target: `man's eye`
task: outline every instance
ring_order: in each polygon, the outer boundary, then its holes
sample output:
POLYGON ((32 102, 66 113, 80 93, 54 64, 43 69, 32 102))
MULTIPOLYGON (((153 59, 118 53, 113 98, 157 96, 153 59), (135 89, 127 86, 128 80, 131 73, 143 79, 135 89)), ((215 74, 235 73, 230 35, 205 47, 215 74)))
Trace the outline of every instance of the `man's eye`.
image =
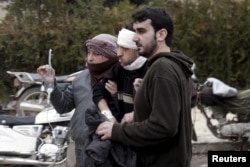
POLYGON ((125 51, 129 49, 121 46, 120 47, 121 49, 125 51))
POLYGON ((94 55, 98 56, 102 55, 101 54, 97 52, 93 52, 94 55))
POLYGON ((93 55, 98 56, 102 55, 100 53, 91 51, 86 52, 89 54, 93 53, 91 54, 93 55))
POLYGON ((145 30, 138 30, 138 33, 141 34, 145 33, 145 30))
POLYGON ((138 28, 137 31, 137 33, 142 34, 146 33, 147 31, 147 29, 143 28, 138 28))

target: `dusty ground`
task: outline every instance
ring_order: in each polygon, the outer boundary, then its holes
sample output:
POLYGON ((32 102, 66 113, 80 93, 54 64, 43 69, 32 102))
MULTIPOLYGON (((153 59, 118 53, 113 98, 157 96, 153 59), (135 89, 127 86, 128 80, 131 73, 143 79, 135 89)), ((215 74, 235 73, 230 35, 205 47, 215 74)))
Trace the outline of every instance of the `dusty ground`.
POLYGON ((205 154, 202 154, 198 155, 193 155, 193 157, 191 163, 191 167, 207 167, 207 155, 205 154))
POLYGON ((205 123, 205 119, 204 118, 197 109, 193 109, 192 113, 192 117, 197 136, 198 141, 194 142, 193 143, 193 154, 191 163, 191 167, 206 167, 207 165, 207 151, 202 149, 204 148, 205 150, 205 143, 210 142, 216 141, 219 140, 215 138, 207 128, 205 123), (200 147, 198 148, 202 150, 201 151, 197 151, 196 147, 200 147))

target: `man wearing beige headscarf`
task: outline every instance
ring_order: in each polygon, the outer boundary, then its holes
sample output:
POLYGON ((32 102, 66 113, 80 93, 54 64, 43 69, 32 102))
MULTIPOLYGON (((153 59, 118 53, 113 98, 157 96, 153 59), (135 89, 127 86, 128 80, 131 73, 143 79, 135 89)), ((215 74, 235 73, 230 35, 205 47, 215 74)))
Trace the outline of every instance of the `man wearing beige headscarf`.
MULTIPOLYGON (((85 155, 84 145, 86 134, 82 133, 84 128, 86 128, 85 117, 85 112, 87 108, 96 107, 92 100, 92 89, 98 81, 102 78, 105 73, 109 72, 111 68, 118 60, 116 55, 118 47, 117 44, 117 38, 111 35, 107 34, 100 34, 91 39, 87 40, 84 44, 84 48, 87 53, 87 68, 77 75, 72 84, 67 90, 63 92, 58 89, 55 84, 55 88, 51 94, 51 102, 54 107, 58 113, 66 113, 70 111, 75 108, 74 114, 71 120, 71 131, 70 135, 75 142, 76 163, 77 167, 83 167, 84 165, 83 158, 84 153, 85 155)), ((38 68, 37 72, 44 78, 48 69, 48 65, 43 65, 38 68)))

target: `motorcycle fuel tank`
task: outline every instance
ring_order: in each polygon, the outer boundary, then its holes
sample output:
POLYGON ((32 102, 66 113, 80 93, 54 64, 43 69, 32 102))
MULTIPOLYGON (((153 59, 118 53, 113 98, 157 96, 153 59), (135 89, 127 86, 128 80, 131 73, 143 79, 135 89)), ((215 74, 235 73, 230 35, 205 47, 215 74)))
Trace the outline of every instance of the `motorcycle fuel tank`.
POLYGON ((57 113, 57 111, 52 107, 48 107, 50 108, 45 108, 43 111, 36 115, 35 124, 39 124, 60 122, 66 121, 70 121, 73 115, 75 110, 74 109, 70 112, 69 113, 61 114, 57 113))

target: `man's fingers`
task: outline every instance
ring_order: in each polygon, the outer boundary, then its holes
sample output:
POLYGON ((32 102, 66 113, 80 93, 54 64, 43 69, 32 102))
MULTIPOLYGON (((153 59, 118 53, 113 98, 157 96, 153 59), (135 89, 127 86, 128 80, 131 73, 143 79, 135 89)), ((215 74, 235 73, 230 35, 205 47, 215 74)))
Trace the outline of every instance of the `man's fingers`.
POLYGON ((134 89, 137 91, 140 86, 142 83, 143 79, 139 78, 136 78, 133 83, 134 89))
POLYGON ((109 81, 105 83, 105 88, 112 94, 110 95, 115 95, 117 92, 117 86, 115 82, 108 80, 109 81))
POLYGON ((105 134, 105 128, 101 126, 97 126, 99 127, 96 129, 96 134, 100 136, 102 140, 108 139, 107 138, 107 136, 105 134))
POLYGON ((111 86, 107 83, 106 82, 105 87, 109 92, 112 92, 113 91, 111 86))
POLYGON ((112 86, 116 86, 116 83, 114 81, 108 80, 108 83, 112 86))
POLYGON ((133 84, 136 85, 140 85, 142 83, 142 79, 140 78, 136 78, 133 84))
POLYGON ((109 138, 105 135, 102 135, 101 138, 103 140, 105 140, 109 138))

